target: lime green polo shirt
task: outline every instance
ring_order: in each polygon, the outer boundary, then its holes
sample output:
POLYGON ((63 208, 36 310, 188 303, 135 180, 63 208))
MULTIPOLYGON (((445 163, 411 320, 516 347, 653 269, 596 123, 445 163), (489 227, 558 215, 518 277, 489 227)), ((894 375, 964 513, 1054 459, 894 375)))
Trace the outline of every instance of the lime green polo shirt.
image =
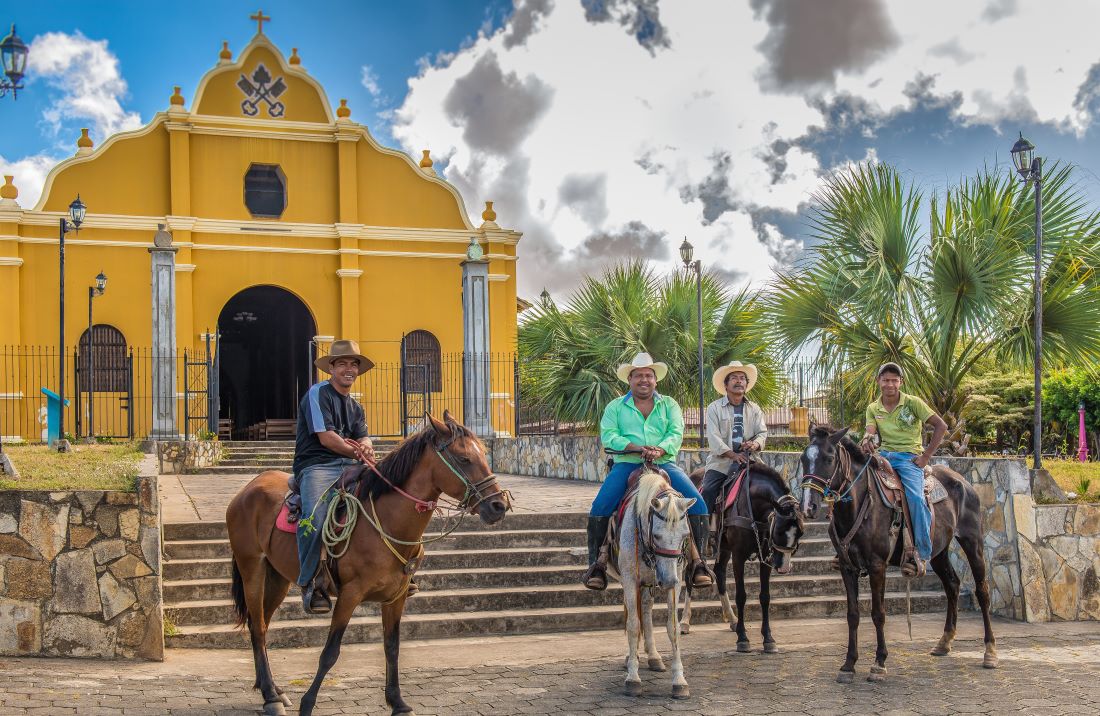
POLYGON ((867 407, 865 417, 867 426, 875 425, 881 440, 880 449, 886 451, 914 453, 918 454, 923 452, 922 434, 923 424, 936 412, 918 397, 901 392, 898 404, 893 411, 888 411, 882 406, 881 397, 867 407))
MULTIPOLYGON (((602 445, 607 449, 622 450, 630 443, 662 447, 666 453, 656 462, 664 463, 675 459, 683 440, 684 422, 681 408, 673 398, 656 393, 654 407, 647 419, 635 405, 632 393, 625 396, 611 401, 605 409, 600 424, 602 445)), ((616 462, 626 462, 641 463, 641 455, 630 454, 613 456, 616 462)))

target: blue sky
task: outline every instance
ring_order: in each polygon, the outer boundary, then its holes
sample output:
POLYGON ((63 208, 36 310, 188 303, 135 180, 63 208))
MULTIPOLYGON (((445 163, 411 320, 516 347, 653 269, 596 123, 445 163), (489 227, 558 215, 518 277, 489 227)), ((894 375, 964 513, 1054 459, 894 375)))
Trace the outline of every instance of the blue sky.
POLYGON ((1047 158, 1076 163, 1080 188, 1100 207, 1100 158, 1095 121, 1100 105, 1100 52, 1092 33, 1100 23, 1100 4, 1063 0, 924 0, 921 4, 880 0, 546 0, 320 2, 196 2, 174 5, 145 2, 50 2, 7 4, 0 23, 16 22, 23 40, 35 43, 27 88, 16 101, 0 99, 0 171, 16 174, 23 207, 31 207, 48 167, 72 153, 80 126, 90 126, 97 145, 111 132, 142 125, 166 106, 173 84, 190 100, 203 73, 214 65, 223 39, 236 54, 256 31, 249 17, 260 3, 271 18, 264 31, 287 54, 297 46, 305 67, 322 82, 332 103, 343 97, 379 140, 418 157, 420 148, 431 148, 437 170, 458 188, 475 223, 485 200, 495 200, 499 224, 521 231, 520 294, 535 296, 544 285, 557 295, 573 289, 582 277, 624 257, 646 257, 659 271, 675 267, 678 242, 688 236, 707 266, 734 284, 760 283, 802 255, 814 195, 824 178, 858 161, 889 162, 927 191, 939 191, 983 166, 1007 170, 1008 150, 1021 129, 1047 158))

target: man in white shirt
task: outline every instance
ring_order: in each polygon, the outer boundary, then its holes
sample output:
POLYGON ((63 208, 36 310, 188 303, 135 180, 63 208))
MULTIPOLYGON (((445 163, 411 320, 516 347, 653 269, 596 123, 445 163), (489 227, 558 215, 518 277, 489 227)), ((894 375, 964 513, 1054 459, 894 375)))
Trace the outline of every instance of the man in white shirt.
POLYGON ((722 486, 730 474, 741 470, 751 454, 762 450, 767 436, 767 429, 762 409, 746 397, 756 381, 758 373, 754 365, 734 361, 715 372, 712 383, 722 397, 709 404, 706 410, 706 420, 709 454, 701 491, 708 510, 715 515, 719 509, 715 504, 722 486))

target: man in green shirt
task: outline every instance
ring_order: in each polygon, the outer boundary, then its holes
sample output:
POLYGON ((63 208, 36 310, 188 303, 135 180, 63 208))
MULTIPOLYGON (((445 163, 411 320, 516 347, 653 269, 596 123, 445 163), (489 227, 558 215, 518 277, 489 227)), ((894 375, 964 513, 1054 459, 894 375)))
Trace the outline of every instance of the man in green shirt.
MULTIPOLYGON (((640 454, 615 455, 613 465, 593 502, 587 525, 589 560, 590 566, 583 579, 585 586, 597 590, 605 589, 607 584, 605 566, 597 560, 599 551, 604 541, 610 518, 626 493, 628 477, 646 457, 650 459, 668 474, 672 487, 685 497, 696 499, 687 512, 694 542, 699 555, 704 551, 708 528, 708 510, 701 496, 685 473, 674 462, 683 440, 684 424, 681 408, 673 398, 657 393, 656 385, 667 373, 667 365, 653 360, 649 353, 638 353, 631 363, 619 365, 617 376, 631 388, 629 393, 612 401, 606 407, 601 420, 601 442, 605 448, 616 450, 637 450, 640 454)), ((712 586, 713 580, 701 559, 696 558, 691 567, 692 585, 700 588, 712 586)))
POLYGON ((920 398, 901 392, 903 378, 902 369, 895 363, 883 364, 876 375, 881 397, 866 408, 866 426, 862 446, 867 453, 874 449, 874 435, 880 436, 880 454, 887 459, 900 478, 906 494, 918 555, 903 556, 902 570, 908 576, 919 576, 925 573, 925 564, 931 557, 931 514, 925 502, 923 490, 924 470, 945 436, 947 425, 939 415, 920 398), (933 426, 933 436, 927 447, 922 448, 922 430, 926 422, 933 426))

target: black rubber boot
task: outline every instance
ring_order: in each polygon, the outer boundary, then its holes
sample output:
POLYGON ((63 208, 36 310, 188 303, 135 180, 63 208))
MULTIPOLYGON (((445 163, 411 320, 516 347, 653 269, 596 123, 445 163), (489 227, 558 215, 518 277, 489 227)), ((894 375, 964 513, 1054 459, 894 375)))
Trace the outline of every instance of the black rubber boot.
POLYGON ((599 554, 606 537, 610 520, 610 517, 589 516, 587 524, 587 538, 589 566, 583 577, 583 582, 586 587, 597 591, 606 589, 607 584, 606 567, 599 560, 599 554))
POLYGON ((693 541, 700 558, 691 565, 689 572, 693 588, 707 588, 714 585, 714 575, 708 568, 705 561, 700 557, 705 553, 707 544, 710 534, 709 515, 688 515, 693 541))

